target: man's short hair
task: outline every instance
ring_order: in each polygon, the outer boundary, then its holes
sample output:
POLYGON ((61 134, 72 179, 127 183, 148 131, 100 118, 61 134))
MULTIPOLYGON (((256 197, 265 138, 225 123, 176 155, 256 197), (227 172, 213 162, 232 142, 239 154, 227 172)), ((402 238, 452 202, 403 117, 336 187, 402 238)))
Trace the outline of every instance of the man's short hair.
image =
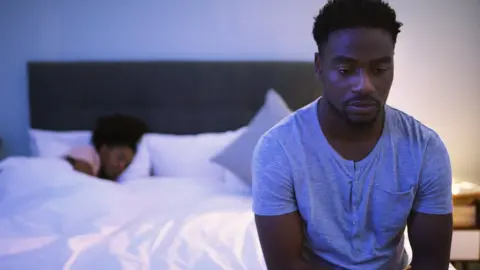
POLYGON ((319 51, 327 43, 329 35, 333 32, 339 30, 353 28, 371 28, 382 29, 390 34, 395 45, 402 23, 397 21, 395 11, 391 8, 389 4, 381 0, 328 0, 327 4, 323 6, 315 20, 313 28, 313 36, 316 42, 319 51))

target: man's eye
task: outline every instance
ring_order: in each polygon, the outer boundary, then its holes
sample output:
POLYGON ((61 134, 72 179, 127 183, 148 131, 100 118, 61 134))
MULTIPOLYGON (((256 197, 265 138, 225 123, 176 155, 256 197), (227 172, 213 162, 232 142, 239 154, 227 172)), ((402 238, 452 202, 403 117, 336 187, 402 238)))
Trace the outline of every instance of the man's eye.
POLYGON ((351 74, 353 73, 353 69, 352 68, 344 67, 339 67, 338 70, 338 72, 342 74, 342 75, 346 75, 351 74))
POLYGON ((373 69, 374 74, 381 74, 387 71, 389 69, 385 67, 377 67, 373 69))

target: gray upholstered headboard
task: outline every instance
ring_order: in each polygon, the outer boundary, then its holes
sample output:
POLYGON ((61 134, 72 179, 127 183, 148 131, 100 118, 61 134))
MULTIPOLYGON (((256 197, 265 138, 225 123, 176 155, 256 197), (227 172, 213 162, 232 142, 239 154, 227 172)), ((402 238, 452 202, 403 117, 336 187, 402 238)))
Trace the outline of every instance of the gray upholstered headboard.
POLYGON ((263 103, 266 91, 270 88, 274 88, 281 94, 292 109, 298 109, 320 96, 320 85, 315 81, 313 63, 301 62, 176 62, 153 61, 149 62, 29 62, 28 68, 31 128, 54 130, 84 130, 92 128, 97 117, 112 113, 122 113, 138 117, 146 121, 152 132, 176 134, 196 134, 206 132, 217 132, 236 129, 247 124, 263 103))

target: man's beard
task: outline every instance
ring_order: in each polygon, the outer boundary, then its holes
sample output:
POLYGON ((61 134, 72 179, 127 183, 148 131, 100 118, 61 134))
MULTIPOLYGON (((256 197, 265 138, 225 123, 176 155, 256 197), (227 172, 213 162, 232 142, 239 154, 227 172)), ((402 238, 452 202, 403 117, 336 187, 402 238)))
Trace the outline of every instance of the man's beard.
POLYGON ((326 98, 327 103, 329 106, 331 108, 340 116, 343 118, 348 125, 356 129, 367 129, 371 127, 375 124, 378 119, 378 118, 383 110, 383 107, 379 107, 375 115, 372 119, 365 121, 355 121, 348 117, 348 114, 343 110, 338 109, 338 108, 327 99, 326 98))

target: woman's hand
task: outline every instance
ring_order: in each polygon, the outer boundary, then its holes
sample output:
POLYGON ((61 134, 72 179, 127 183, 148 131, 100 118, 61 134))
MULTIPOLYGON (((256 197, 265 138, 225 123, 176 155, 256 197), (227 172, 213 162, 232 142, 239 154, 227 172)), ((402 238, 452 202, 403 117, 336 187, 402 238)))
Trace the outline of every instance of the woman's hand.
POLYGON ((91 176, 96 176, 94 173, 93 168, 90 163, 80 160, 76 160, 73 166, 74 170, 84 173, 91 176))

